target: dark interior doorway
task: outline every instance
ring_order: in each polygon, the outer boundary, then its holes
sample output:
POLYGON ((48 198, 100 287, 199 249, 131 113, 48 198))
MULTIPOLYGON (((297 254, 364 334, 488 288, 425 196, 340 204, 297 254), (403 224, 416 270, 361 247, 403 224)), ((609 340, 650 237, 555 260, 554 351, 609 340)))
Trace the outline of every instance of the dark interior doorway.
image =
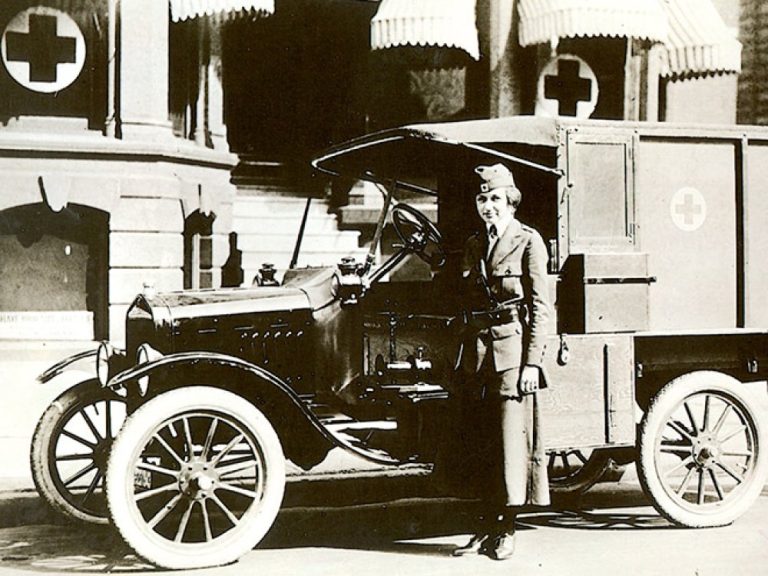
POLYGON ((286 162, 302 167, 313 153, 329 145, 363 133, 365 129, 365 74, 368 56, 370 20, 377 7, 377 3, 321 0, 277 0, 274 15, 253 21, 243 20, 229 23, 223 32, 225 111, 230 147, 237 153, 265 161, 286 162))
POLYGON ((0 285, 0 312, 6 322, 27 323, 20 327, 19 333, 28 334, 33 333, 45 340, 47 330, 66 340, 67 327, 57 326, 57 312, 83 312, 83 314, 67 316, 69 322, 87 323, 91 326, 69 325, 69 332, 75 340, 87 334, 93 339, 102 339, 108 336, 108 270, 109 214, 95 209, 72 204, 56 214, 42 203, 13 208, 0 212, 0 265, 3 281, 0 285))

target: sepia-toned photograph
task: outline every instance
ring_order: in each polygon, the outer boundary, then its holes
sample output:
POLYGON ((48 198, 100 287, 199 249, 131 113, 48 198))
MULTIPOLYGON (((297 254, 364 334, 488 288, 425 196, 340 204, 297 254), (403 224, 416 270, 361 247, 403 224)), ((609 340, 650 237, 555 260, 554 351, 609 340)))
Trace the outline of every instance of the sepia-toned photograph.
POLYGON ((768 228, 768 3, 762 0, 0 0, 0 536, 0 576, 195 573, 213 576, 464 575, 599 576, 763 576, 768 563, 768 228))

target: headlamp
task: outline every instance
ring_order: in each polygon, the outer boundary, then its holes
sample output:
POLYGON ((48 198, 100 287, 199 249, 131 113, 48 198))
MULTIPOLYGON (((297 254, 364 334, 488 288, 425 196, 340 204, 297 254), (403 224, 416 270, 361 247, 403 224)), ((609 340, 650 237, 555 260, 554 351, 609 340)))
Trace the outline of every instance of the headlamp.
POLYGON ((96 357, 96 373, 97 379, 101 386, 105 388, 111 377, 125 368, 126 358, 125 350, 117 348, 107 341, 103 341, 98 347, 96 357))
MULTIPOLYGON (((162 358, 163 354, 156 350, 147 343, 143 343, 138 347, 136 357, 136 364, 139 366, 153 361, 162 358)), ((139 387, 139 391, 142 396, 146 395, 149 384, 149 375, 145 375, 138 378, 137 381, 139 387)))

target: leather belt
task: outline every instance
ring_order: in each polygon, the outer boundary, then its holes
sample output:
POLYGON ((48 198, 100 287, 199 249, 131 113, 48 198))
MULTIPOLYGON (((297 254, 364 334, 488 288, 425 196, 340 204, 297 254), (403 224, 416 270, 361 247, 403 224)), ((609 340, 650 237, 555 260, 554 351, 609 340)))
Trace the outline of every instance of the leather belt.
POLYGON ((493 309, 467 312, 467 323, 475 328, 482 329, 498 325, 506 324, 519 321, 521 316, 519 303, 512 303, 510 304, 503 304, 493 309))

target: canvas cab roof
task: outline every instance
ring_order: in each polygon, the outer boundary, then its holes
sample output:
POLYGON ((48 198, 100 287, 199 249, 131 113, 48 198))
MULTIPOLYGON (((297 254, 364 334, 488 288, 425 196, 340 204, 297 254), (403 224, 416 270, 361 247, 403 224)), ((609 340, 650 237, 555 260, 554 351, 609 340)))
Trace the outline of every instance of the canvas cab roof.
POLYGON ((553 119, 525 116, 496 119, 410 125, 381 131, 348 141, 328 150, 313 160, 312 164, 317 169, 328 174, 386 183, 394 180, 408 188, 410 183, 416 191, 435 193, 434 189, 417 183, 427 181, 461 157, 462 161, 470 160, 476 164, 502 162, 509 162, 560 176, 557 166, 540 163, 536 154, 527 155, 514 152, 516 144, 529 148, 556 148, 559 143, 560 121, 553 119))

